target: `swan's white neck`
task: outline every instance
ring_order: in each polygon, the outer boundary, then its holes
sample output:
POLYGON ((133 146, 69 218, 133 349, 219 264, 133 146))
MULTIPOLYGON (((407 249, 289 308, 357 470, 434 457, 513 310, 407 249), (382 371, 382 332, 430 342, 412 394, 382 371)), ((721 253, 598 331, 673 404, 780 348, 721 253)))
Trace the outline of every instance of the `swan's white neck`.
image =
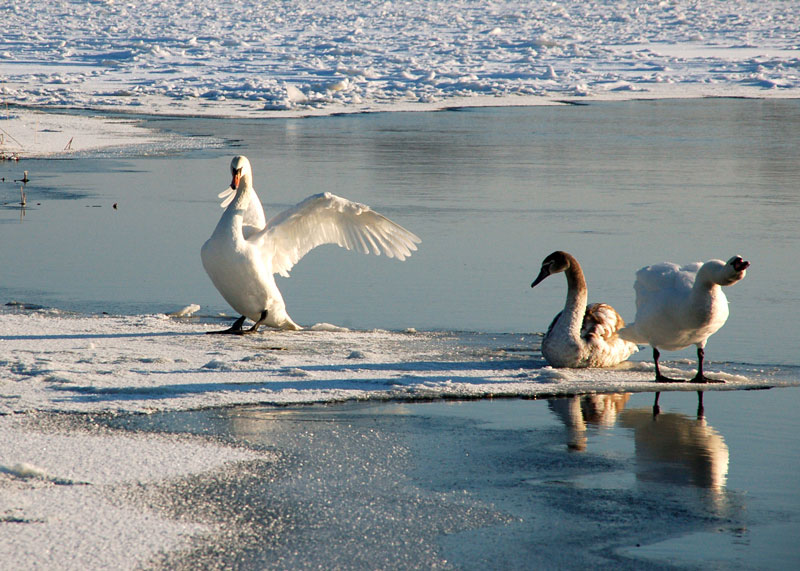
POLYGON ((690 294, 690 298, 695 305, 708 306, 709 300, 718 299, 722 299, 727 301, 720 285, 716 282, 712 271, 704 265, 698 271, 690 294))
POLYGON ((234 240, 243 239, 242 231, 243 219, 244 214, 250 202, 252 187, 248 178, 243 177, 238 184, 235 197, 227 207, 219 221, 214 233, 232 233, 234 240))
POLYGON ((239 182, 236 193, 231 205, 229 205, 229 209, 232 208, 240 210, 244 210, 248 207, 251 197, 252 186, 248 177, 242 177, 239 182))

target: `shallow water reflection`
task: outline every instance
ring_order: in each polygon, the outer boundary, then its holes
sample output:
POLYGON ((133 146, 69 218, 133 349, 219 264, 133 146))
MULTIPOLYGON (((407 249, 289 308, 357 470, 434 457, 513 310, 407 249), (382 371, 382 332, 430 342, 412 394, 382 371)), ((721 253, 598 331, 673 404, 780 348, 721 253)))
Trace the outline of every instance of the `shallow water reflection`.
POLYGON ((657 495, 658 487, 649 484, 663 484, 701 488, 709 492, 701 497, 715 513, 721 513, 726 508, 725 489, 729 465, 729 451, 722 436, 707 421, 701 407, 695 416, 674 412, 661 412, 659 405, 646 408, 625 408, 632 393, 586 395, 548 400, 548 407, 564 424, 567 430, 567 446, 569 450, 584 452, 588 449, 590 436, 588 431, 590 427, 597 431, 610 429, 617 425, 629 430, 633 434, 636 483, 657 495))
POLYGON ((697 396, 692 392, 671 392, 660 413, 653 415, 653 393, 596 395, 549 401, 508 400, 457 402, 359 404, 274 408, 253 407, 117 418, 111 424, 138 430, 193 432, 273 452, 279 459, 273 464, 202 475, 160 490, 158 496, 180 493, 182 517, 220 513, 221 537, 204 538, 196 549, 164 559, 166 567, 188 563, 309 567, 339 563, 362 568, 379 566, 428 567, 447 564, 460 569, 555 567, 575 565, 637 570, 646 561, 663 565, 721 564, 725 567, 755 568, 764 560, 791 566, 800 519, 796 474, 800 467, 800 445, 794 435, 800 428, 792 406, 784 406, 799 389, 708 392, 706 417, 697 415, 697 396), (246 529, 237 514, 250 514, 246 529))
POLYGON ((633 431, 635 443, 636 473, 637 481, 645 484, 653 482, 695 487, 708 489, 710 493, 707 497, 711 502, 711 507, 719 513, 724 508, 725 500, 724 494, 729 466, 729 450, 722 437, 701 415, 695 418, 679 413, 663 413, 656 415, 648 409, 624 410, 619 417, 619 424, 633 431))
POLYGON ((588 441, 587 428, 591 426, 609 428, 615 424, 620 412, 624 409, 632 393, 620 393, 618 394, 595 394, 548 400, 548 406, 561 420, 565 424, 568 434, 567 448, 571 450, 586 451, 588 441))

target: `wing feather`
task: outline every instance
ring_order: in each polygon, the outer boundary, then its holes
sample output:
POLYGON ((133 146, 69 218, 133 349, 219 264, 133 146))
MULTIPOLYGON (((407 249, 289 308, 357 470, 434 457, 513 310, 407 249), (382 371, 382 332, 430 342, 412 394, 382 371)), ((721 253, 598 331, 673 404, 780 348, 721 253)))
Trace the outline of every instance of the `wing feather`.
MULTIPOLYGON (((263 207, 255 191, 251 188, 251 197, 248 207, 243 216, 243 236, 247 238, 265 227, 266 221, 263 207)), ((236 190, 229 187, 218 194, 218 197, 222 199, 221 207, 226 208, 233 200, 236 194, 236 190)))
POLYGON ((621 329, 625 326, 624 320, 612 306, 604 303, 594 303, 587 306, 582 325, 581 333, 581 337, 587 338, 591 335, 595 335, 609 341, 621 329))
POLYGON ((366 254, 373 253, 377 255, 384 254, 388 257, 403 260, 416 250, 420 239, 414 234, 364 205, 327 193, 322 193, 309 197, 297 205, 273 217, 262 231, 252 236, 248 240, 261 242, 272 257, 273 272, 287 277, 292 268, 304 255, 317 246, 330 243, 366 254))

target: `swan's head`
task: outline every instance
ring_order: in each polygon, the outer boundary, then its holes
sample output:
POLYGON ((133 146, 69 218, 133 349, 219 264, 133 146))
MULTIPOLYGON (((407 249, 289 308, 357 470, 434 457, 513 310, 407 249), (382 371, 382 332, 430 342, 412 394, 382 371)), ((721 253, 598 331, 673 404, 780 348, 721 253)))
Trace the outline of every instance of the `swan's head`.
POLYGON ((245 179, 252 184, 252 172, 250 162, 245 156, 240 155, 233 158, 230 166, 232 177, 230 188, 235 190, 241 181, 245 179))
POLYGON ((729 286, 734 284, 743 279, 750 264, 749 261, 744 260, 741 256, 738 255, 731 258, 726 262, 722 262, 722 260, 712 260, 706 263, 701 270, 706 268, 709 273, 711 281, 721 286, 729 286))
POLYGON ((550 275, 566 271, 570 266, 570 260, 571 256, 565 252, 561 251, 555 251, 549 255, 543 260, 540 272, 536 279, 532 282, 531 287, 534 287, 550 275))
POLYGON ((737 255, 728 260, 725 266, 725 282, 720 282, 720 285, 731 285, 739 281, 745 277, 746 271, 750 264, 749 261, 744 260, 741 256, 737 255))

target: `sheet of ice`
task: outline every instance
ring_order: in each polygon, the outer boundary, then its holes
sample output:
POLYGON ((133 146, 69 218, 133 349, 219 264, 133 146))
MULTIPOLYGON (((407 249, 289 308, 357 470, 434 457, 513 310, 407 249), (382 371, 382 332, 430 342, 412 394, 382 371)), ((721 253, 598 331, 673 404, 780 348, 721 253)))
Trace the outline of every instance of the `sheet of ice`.
POLYGON ((158 552, 180 548, 195 534, 210 532, 209 527, 198 523, 174 520, 124 501, 124 488, 214 470, 228 463, 258 459, 270 461, 270 454, 234 448, 186 436, 120 433, 99 429, 94 432, 67 429, 36 415, 0 415, 0 521, 3 531, 0 547, 0 560, 4 569, 38 568, 43 569, 131 569, 144 564, 158 552))
POLYGON ((0 54, 3 102, 37 106, 120 110, 139 113, 262 116, 480 104, 560 100, 567 98, 693 97, 705 95, 796 96, 800 93, 800 13, 783 0, 698 2, 683 0, 664 2, 571 1, 465 0, 442 2, 368 0, 356 3, 343 0, 248 3, 166 0, 153 5, 119 2, 55 3, 44 0, 17 0, 0 5, 4 31, 0 54))
POLYGON ((140 121, 130 118, 110 117, 93 114, 79 114, 15 108, 0 114, 0 160, 14 160, 19 158, 46 157, 52 158, 121 153, 128 155, 135 153, 140 155, 180 151, 218 146, 220 142, 211 137, 190 138, 144 128, 140 121))
MULTIPOLYGON (((649 362, 629 362, 617 369, 554 370, 541 361, 538 335, 427 332, 353 331, 325 324, 298 332, 267 331, 250 337, 205 335, 221 325, 198 319, 174 319, 163 315, 105 316, 70 315, 48 310, 26 311, 5 308, 0 316, 0 414, 37 411, 90 412, 144 412, 193 409, 241 404, 286 404, 373 399, 528 397, 599 392, 654 390, 652 366, 649 362)), ((710 390, 752 388, 797 383, 796 372, 742 365, 710 363, 708 369, 726 383, 703 387, 710 390)), ((658 385, 661 390, 696 390, 691 384, 658 385)), ((670 372, 688 376, 694 362, 676 363, 687 370, 670 372)))

